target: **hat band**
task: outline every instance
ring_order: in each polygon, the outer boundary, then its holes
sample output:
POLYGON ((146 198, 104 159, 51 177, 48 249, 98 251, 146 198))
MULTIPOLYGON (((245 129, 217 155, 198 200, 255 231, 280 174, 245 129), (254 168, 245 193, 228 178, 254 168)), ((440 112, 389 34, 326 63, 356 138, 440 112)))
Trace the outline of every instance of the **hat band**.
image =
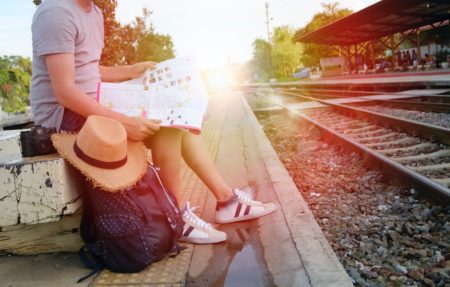
POLYGON ((106 169, 114 169, 123 166, 127 161, 127 157, 125 154, 125 156, 122 160, 111 162, 107 162, 103 161, 93 158, 86 154, 81 150, 77 144, 76 140, 73 147, 76 156, 85 162, 93 166, 106 169))

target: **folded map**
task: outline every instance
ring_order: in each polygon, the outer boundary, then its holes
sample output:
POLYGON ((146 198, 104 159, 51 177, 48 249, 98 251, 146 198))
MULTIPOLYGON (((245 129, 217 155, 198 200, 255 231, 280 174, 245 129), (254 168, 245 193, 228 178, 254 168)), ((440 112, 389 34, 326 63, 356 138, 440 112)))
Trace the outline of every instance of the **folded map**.
POLYGON ((109 108, 115 111, 131 116, 141 116, 150 119, 158 119, 162 121, 160 126, 173 127, 187 129, 194 133, 200 133, 203 119, 207 108, 208 100, 208 96, 206 88, 201 77, 200 71, 193 57, 184 57, 174 58, 157 64, 155 69, 146 71, 142 77, 125 82, 115 83, 107 83, 103 82, 99 83, 97 94, 97 101, 109 108))

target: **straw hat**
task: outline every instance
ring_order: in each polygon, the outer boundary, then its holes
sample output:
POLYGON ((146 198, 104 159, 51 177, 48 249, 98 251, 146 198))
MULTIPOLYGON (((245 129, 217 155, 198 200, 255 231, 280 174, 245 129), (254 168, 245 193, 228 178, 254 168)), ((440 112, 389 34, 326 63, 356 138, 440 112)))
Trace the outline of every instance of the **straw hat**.
POLYGON ((61 133, 52 135, 52 140, 55 147, 59 154, 79 170, 95 185, 107 191, 114 192, 128 188, 135 184, 143 175, 146 171, 147 166, 145 145, 141 142, 127 140, 127 134, 125 129, 118 121, 100 116, 89 116, 78 134, 61 133))

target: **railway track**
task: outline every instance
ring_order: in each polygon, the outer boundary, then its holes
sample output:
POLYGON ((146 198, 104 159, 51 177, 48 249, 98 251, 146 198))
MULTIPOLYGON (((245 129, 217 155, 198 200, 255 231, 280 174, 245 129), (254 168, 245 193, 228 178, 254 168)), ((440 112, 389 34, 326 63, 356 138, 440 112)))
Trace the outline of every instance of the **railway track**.
MULTIPOLYGON (((346 147, 363 155, 369 164, 388 171, 405 183, 425 193, 429 194, 441 203, 446 204, 450 202, 450 129, 430 124, 397 117, 393 115, 388 115, 354 106, 332 103, 328 101, 309 96, 299 95, 298 91, 282 89, 277 91, 278 95, 290 97, 287 102, 276 100, 278 106, 312 123, 320 129, 328 140, 346 147), (324 108, 301 111, 292 108, 292 97, 296 97, 302 101, 317 101, 326 107, 324 108)), ((259 90, 256 95, 268 98, 265 90, 259 90)))
POLYGON ((447 128, 450 128, 450 105, 442 104, 437 104, 433 103, 431 107, 428 102, 419 105, 425 107, 417 108, 418 104, 404 101, 400 101, 408 103, 406 105, 402 103, 399 105, 396 103, 380 103, 370 101, 359 104, 354 105, 367 110, 411 120, 422 122, 439 126, 447 128), (411 105, 411 108, 407 108, 407 105, 411 105))

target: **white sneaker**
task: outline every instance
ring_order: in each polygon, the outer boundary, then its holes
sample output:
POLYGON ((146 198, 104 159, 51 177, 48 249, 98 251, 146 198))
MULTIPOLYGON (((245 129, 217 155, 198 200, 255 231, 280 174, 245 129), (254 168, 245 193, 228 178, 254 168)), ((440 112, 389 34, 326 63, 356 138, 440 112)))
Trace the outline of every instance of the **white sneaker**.
POLYGON ((187 202, 182 217, 185 224, 184 225, 183 232, 180 241, 181 241, 199 244, 208 244, 221 242, 226 240, 228 236, 224 232, 217 230, 210 224, 204 221, 195 214, 193 212, 194 209, 191 209, 189 202, 187 202))
POLYGON ((254 190, 249 186, 246 186, 242 188, 237 189, 239 188, 234 189, 233 192, 238 193, 243 196, 250 199, 254 200, 255 198, 254 190))
POLYGON ((277 209, 276 205, 273 203, 263 203, 251 199, 246 196, 242 192, 237 189, 233 189, 234 196, 226 202, 218 202, 216 208, 216 223, 229 223, 234 222, 254 219, 271 213, 277 209))

